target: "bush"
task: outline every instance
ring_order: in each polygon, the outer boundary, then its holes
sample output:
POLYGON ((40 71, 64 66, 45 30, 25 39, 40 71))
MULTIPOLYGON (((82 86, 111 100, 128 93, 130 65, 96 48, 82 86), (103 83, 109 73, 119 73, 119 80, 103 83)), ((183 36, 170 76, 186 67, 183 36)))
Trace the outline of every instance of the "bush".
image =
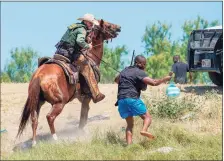
POLYGON ((190 112, 195 112, 199 109, 200 101, 202 100, 198 100, 194 97, 190 96, 190 97, 176 98, 169 98, 165 96, 163 96, 163 97, 155 99, 148 99, 145 97, 144 99, 146 103, 147 107, 152 115, 162 118, 177 119, 186 114, 190 112))
POLYGON ((181 116, 187 112, 195 110, 196 106, 196 105, 189 101, 185 101, 181 100, 173 99, 166 98, 159 104, 157 108, 158 108, 156 112, 157 116, 162 117, 166 117, 174 119, 176 119, 181 116))

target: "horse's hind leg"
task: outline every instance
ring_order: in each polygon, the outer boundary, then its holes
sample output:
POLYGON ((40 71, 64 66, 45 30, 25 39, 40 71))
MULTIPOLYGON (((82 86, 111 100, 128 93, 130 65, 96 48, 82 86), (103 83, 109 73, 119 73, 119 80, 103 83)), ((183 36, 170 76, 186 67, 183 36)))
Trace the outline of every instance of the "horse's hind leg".
POLYGON ((32 146, 35 146, 36 144, 36 131, 38 124, 37 112, 36 111, 32 111, 34 112, 31 112, 32 128, 33 132, 32 142, 32 146))
POLYGON ((47 115, 46 117, 50 128, 51 132, 52 135, 54 140, 57 140, 57 136, 55 132, 54 122, 56 117, 60 114, 62 110, 65 105, 66 104, 60 103, 55 104, 53 105, 51 110, 47 115))
POLYGON ((82 104, 80 117, 79 128, 82 129, 83 129, 87 122, 89 109, 90 109, 89 104, 91 100, 91 98, 87 97, 86 97, 82 100, 82 104))
MULTIPOLYGON (((33 133, 32 142, 32 146, 35 146, 36 144, 36 132, 38 124, 38 115, 39 111, 36 111, 36 110, 31 112, 32 127, 33 133)), ((44 102, 40 102, 39 104, 39 108, 37 110, 40 110, 41 106, 45 103, 44 102)))

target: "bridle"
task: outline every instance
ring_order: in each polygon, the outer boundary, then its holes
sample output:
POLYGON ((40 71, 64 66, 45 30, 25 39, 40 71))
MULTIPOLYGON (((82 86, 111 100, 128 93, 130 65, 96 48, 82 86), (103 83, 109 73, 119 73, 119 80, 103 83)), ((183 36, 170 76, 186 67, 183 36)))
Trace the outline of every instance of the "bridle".
POLYGON ((100 27, 96 26, 92 29, 98 31, 97 36, 96 34, 96 38, 97 40, 101 33, 103 35, 103 39, 106 39, 105 35, 108 34, 112 37, 111 40, 112 42, 112 38, 116 37, 109 31, 107 30, 106 29, 103 25, 104 25, 104 22, 101 18, 100 27))
MULTIPOLYGON (((102 26, 104 22, 105 21, 101 20, 101 23, 99 28, 98 26, 93 28, 93 30, 95 30, 99 31, 98 32, 96 36, 96 38, 97 40, 101 33, 103 35, 103 39, 105 39, 105 34, 108 34, 112 37, 111 40, 112 43, 112 38, 116 37, 111 33, 112 32, 106 30, 104 26, 103 28, 102 26)), ((114 67, 111 67, 111 65, 103 60, 103 59, 98 57, 94 52, 93 50, 91 53, 92 54, 98 59, 98 60, 103 62, 103 63, 108 65, 110 67, 114 70, 118 72, 119 73, 121 72, 119 71, 118 70, 113 68, 114 67)), ((93 46, 94 47, 99 46, 104 44, 104 42, 108 43, 108 40, 103 40, 105 41, 101 43, 93 46)), ((96 31, 92 31, 94 32, 94 34, 91 35, 91 39, 93 37, 95 33, 95 32, 96 31)), ((87 56, 89 55, 85 55, 83 56, 87 56)))

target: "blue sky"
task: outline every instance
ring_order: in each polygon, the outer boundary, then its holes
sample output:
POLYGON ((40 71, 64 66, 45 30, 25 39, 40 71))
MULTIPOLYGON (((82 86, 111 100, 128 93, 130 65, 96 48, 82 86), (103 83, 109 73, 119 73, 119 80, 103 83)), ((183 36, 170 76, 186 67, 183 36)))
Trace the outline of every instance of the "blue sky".
POLYGON ((130 55, 124 59, 131 60, 131 54, 134 49, 138 54, 144 51, 143 44, 141 41, 146 25, 150 25, 157 21, 160 21, 172 24, 172 40, 176 40, 180 39, 182 35, 182 31, 181 27, 185 20, 195 20, 198 14, 203 18, 209 21, 218 20, 222 25, 222 2, 1 2, 1 68, 2 70, 10 56, 10 49, 17 47, 31 47, 42 56, 52 56, 55 51, 55 45, 60 39, 66 30, 67 26, 75 22, 80 22, 76 19, 86 13, 90 13, 94 14, 96 18, 101 18, 112 23, 119 24, 122 28, 122 30, 118 37, 109 43, 109 47, 115 47, 119 45, 127 45, 130 55))

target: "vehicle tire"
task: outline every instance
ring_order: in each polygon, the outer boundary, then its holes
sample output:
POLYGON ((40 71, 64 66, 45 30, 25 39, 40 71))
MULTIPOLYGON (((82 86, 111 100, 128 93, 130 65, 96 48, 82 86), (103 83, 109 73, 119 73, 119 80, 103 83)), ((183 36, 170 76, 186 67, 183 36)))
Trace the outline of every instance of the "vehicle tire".
POLYGON ((223 86, 223 73, 220 74, 215 72, 210 72, 208 73, 211 80, 215 85, 219 86, 223 86))

